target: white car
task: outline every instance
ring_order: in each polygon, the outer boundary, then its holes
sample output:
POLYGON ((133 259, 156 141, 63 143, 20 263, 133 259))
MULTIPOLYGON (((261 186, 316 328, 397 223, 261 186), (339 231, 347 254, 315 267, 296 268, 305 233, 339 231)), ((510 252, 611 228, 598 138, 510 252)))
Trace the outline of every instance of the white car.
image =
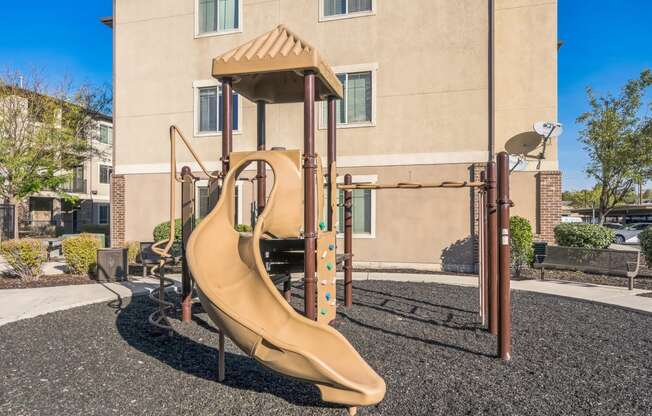
POLYGON ((639 244, 640 242, 638 236, 641 232, 651 226, 652 226, 652 223, 637 223, 635 224, 631 224, 624 227, 622 229, 614 230, 615 234, 614 241, 617 244, 639 244))

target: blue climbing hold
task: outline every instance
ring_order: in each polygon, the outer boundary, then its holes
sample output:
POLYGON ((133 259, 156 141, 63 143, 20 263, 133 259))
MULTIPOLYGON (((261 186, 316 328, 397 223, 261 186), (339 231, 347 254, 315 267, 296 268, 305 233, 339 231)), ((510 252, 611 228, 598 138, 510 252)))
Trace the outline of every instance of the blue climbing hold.
POLYGON ((331 293, 329 292, 328 291, 325 295, 326 300, 329 301, 331 300, 331 293))
POLYGON ((332 251, 335 249, 335 245, 333 244, 329 244, 328 247, 329 250, 332 251))

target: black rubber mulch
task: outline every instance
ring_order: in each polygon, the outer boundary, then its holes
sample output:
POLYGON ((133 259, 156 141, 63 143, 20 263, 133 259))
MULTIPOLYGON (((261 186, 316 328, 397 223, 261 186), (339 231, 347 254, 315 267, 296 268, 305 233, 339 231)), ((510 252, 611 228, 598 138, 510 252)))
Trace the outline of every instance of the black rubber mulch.
MULTIPOLYGON (((513 292, 514 327, 513 340, 513 360, 507 364, 495 359, 495 339, 479 328, 476 318, 476 289, 430 284, 367 281, 354 283, 357 306, 340 314, 336 326, 386 380, 389 393, 378 407, 363 409, 362 415, 652 415, 651 377, 652 373, 652 316, 596 304, 524 292, 513 292)), ((175 323, 179 334, 172 337, 155 336, 146 319, 153 306, 144 296, 130 301, 92 305, 1 326, 0 415, 343 415, 343 409, 323 404, 315 387, 274 374, 243 355, 227 340, 227 379, 222 385, 215 381, 217 335, 204 314, 198 314, 194 323, 186 325, 175 323)), ((300 290, 295 289, 297 306, 301 304, 300 290)))

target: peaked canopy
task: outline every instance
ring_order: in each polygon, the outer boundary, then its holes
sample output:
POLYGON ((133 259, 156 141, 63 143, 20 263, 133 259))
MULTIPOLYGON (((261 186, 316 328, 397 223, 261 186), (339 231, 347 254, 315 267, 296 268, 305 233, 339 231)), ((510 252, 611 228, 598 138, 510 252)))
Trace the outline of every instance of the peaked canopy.
POLYGON ((271 103, 303 102, 304 98, 303 72, 310 70, 316 74, 316 100, 321 100, 328 96, 342 97, 343 87, 329 65, 324 62, 317 50, 308 44, 281 24, 273 30, 219 56, 214 58, 212 73, 214 78, 234 77, 233 90, 255 102, 260 100, 271 103))

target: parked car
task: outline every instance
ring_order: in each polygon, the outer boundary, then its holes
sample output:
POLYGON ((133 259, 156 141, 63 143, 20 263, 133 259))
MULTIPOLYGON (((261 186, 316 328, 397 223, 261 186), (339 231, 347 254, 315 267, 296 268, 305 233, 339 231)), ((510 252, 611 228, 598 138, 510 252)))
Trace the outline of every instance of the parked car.
POLYGON ((619 230, 624 228, 624 225, 619 223, 604 223, 603 226, 610 229, 615 230, 619 230))
POLYGON ((621 229, 615 230, 615 235, 614 242, 618 244, 639 244, 638 235, 644 230, 651 226, 652 226, 652 223, 638 223, 632 224, 626 226, 621 229))

